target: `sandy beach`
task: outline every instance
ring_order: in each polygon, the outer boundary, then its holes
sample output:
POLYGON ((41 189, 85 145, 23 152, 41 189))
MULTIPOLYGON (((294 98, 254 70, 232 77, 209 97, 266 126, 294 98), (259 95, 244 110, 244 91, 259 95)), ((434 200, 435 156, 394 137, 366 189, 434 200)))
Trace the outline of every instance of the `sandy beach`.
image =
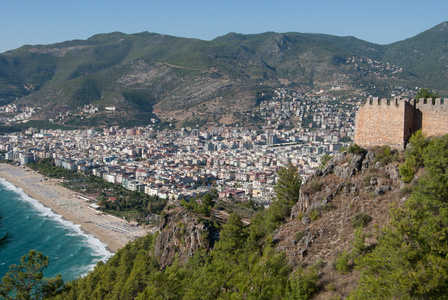
POLYGON ((59 185, 59 180, 51 179, 46 180, 42 175, 26 167, 17 167, 6 164, 0 164, 0 176, 9 182, 22 189, 29 195, 51 209, 56 213, 64 217, 65 219, 81 226, 81 230, 91 234, 107 245, 109 251, 115 252, 136 237, 147 235, 145 229, 139 226, 132 226, 124 220, 114 216, 106 214, 99 215, 97 211, 90 207, 87 202, 76 197, 75 193, 59 185))

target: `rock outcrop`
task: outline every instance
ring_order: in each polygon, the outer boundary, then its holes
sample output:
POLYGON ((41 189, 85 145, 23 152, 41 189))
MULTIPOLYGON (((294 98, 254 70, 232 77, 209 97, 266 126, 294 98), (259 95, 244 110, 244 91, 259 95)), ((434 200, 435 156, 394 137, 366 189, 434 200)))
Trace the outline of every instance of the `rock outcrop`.
POLYGON ((310 211, 321 209, 330 203, 341 191, 345 195, 355 196, 362 192, 374 192, 376 196, 383 195, 392 190, 395 185, 395 190, 401 187, 400 175, 396 164, 389 164, 384 166, 380 163, 375 161, 375 154, 371 149, 366 153, 356 154, 352 154, 345 152, 339 154, 334 157, 324 166, 322 170, 317 170, 314 175, 307 179, 304 183, 301 190, 300 199, 296 205, 292 208, 291 216, 291 220, 296 219, 300 214, 309 215, 310 211), (312 188, 313 184, 317 182, 314 186, 321 186, 323 190, 317 190, 312 188), (385 182, 389 183, 379 185, 379 182, 385 182))
POLYGON ((173 208, 165 210, 165 214, 161 221, 160 232, 157 237, 154 248, 154 255, 159 262, 161 269, 173 263, 177 255, 178 262, 182 265, 199 249, 205 249, 209 250, 213 247, 214 243, 219 237, 219 231, 214 227, 212 222, 203 219, 195 213, 186 209, 180 205, 173 208))
MULTIPOLYGON (((367 246, 376 244, 376 228, 380 228, 388 223, 390 205, 395 202, 399 205, 403 204, 401 190, 405 184, 400 179, 398 167, 402 153, 395 153, 391 163, 386 164, 378 157, 382 150, 378 148, 361 154, 341 153, 332 158, 322 169, 317 171, 302 184, 300 199, 292 208, 290 221, 282 226, 274 232, 273 238, 277 251, 283 251, 293 265, 298 266, 322 261, 324 266, 322 282, 333 282, 337 285, 342 284, 355 284, 356 277, 340 279, 340 274, 334 271, 332 264, 343 251, 350 251, 355 237, 354 219, 361 214, 368 215, 369 222, 361 229, 366 236, 365 242, 367 246)), ((333 295, 323 293, 323 300, 333 295)))

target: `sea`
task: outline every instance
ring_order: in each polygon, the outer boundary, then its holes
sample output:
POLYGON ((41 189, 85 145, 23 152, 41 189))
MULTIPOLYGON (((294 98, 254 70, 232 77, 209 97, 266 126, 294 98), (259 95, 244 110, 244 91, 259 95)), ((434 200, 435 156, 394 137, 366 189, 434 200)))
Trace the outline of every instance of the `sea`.
POLYGON ((101 260, 106 261, 112 254, 107 250, 106 245, 92 235, 82 231, 78 225, 66 220, 28 195, 21 189, 1 178, 0 179, 0 213, 3 218, 0 225, 0 238, 8 231, 12 234, 11 241, 7 244, 6 248, 0 249, 0 280, 13 264, 19 264, 22 256, 28 254, 30 250, 37 250, 49 257, 49 265, 44 271, 44 276, 48 278, 61 274, 62 278, 65 282, 84 276, 101 260))

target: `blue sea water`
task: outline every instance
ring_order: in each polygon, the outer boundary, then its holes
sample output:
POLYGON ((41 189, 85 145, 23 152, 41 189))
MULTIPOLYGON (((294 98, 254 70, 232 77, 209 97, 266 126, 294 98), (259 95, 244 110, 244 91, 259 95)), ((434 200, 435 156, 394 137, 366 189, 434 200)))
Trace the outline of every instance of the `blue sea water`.
POLYGON ((13 236, 5 249, 0 250, 0 280, 8 270, 11 264, 19 264, 22 256, 28 253, 31 249, 39 251, 50 258, 50 264, 44 271, 44 277, 52 277, 60 273, 65 283, 84 275, 94 267, 99 260, 106 260, 111 254, 103 243, 91 235, 81 231, 80 226, 66 220, 26 194, 23 190, 0 178, 0 213, 3 218, 0 228, 0 237, 8 230, 13 236))

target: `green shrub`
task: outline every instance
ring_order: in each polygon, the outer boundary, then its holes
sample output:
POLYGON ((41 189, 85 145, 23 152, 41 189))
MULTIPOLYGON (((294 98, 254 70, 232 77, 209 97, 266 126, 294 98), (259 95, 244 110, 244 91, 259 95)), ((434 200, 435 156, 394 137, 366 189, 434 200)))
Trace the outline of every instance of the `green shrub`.
POLYGON ((365 149, 360 146, 356 144, 353 144, 349 146, 348 151, 349 153, 356 154, 362 154, 368 152, 365 149))
POLYGON ((369 171, 367 172, 374 173, 378 172, 378 168, 375 167, 371 167, 367 170, 369 171))
POLYGON ((306 231, 302 230, 298 232, 297 232, 294 237, 295 241, 296 242, 300 242, 300 240, 304 237, 305 233, 305 232, 306 231))
POLYGON ((186 234, 186 227, 184 223, 182 223, 179 221, 177 225, 180 229, 180 233, 182 237, 183 236, 186 234))
POLYGON ((401 177, 401 180, 404 182, 408 183, 414 178, 415 172, 415 162, 413 158, 412 157, 408 157, 403 165, 398 166, 401 177))
POLYGON ((331 202, 329 202, 325 204, 324 207, 325 210, 330 210, 335 208, 335 205, 331 202))
POLYGON ((347 181, 344 183, 344 187, 350 188, 354 186, 353 182, 349 181, 347 181))
POLYGON ((377 174, 370 174, 366 175, 363 179, 363 182, 365 186, 369 186, 370 184, 371 179, 376 178, 377 178, 377 174))
POLYGON ((207 244, 208 242, 209 237, 207 231, 201 231, 200 234, 200 240, 203 245, 207 244))
POLYGON ((316 210, 312 210, 314 211, 311 211, 310 215, 310 219, 311 221, 315 221, 315 220, 319 219, 319 212, 316 210))
POLYGON ((213 196, 209 193, 208 193, 204 195, 202 199, 202 204, 209 206, 214 207, 213 196))
POLYGON ((394 161, 397 161, 398 159, 398 152, 396 151, 392 151, 389 146, 386 146, 382 147, 382 152, 381 152, 375 156, 374 162, 379 162, 384 165, 386 165, 394 161))
POLYGON ((357 228, 354 233, 355 237, 355 238, 352 245, 353 245, 352 252, 354 256, 358 256, 367 252, 368 248, 365 244, 365 233, 363 233, 361 228, 357 228))
POLYGON ((411 194, 413 189, 411 186, 407 186, 403 187, 400 191, 400 195, 403 196, 411 194))
POLYGON ((317 282, 319 278, 318 273, 319 265, 315 265, 310 268, 306 270, 300 269, 296 270, 289 279, 289 287, 285 297, 285 299, 310 299, 318 290, 317 282))
POLYGON ((208 206, 204 204, 200 204, 197 209, 196 211, 195 209, 195 211, 204 215, 208 217, 209 215, 210 217, 211 206, 208 206))
POLYGON ((330 291, 334 291, 336 289, 334 283, 335 282, 331 282, 325 286, 325 289, 330 291))
POLYGON ((342 274, 346 274, 350 271, 351 267, 350 261, 351 259, 351 255, 345 251, 343 251, 339 257, 333 262, 333 266, 335 270, 342 274))
POLYGON ((359 212, 355 214, 352 219, 352 225, 354 228, 358 228, 365 227, 372 219, 372 217, 371 216, 367 214, 362 212, 359 212))
POLYGON ((320 159, 321 163, 319 167, 320 170, 321 168, 321 170, 325 167, 326 163, 332 159, 334 157, 327 154, 323 154, 325 155, 322 155, 320 159))
POLYGON ((318 192, 322 190, 322 184, 318 181, 314 180, 316 181, 312 181, 309 185, 309 187, 308 191, 312 194, 318 192))

